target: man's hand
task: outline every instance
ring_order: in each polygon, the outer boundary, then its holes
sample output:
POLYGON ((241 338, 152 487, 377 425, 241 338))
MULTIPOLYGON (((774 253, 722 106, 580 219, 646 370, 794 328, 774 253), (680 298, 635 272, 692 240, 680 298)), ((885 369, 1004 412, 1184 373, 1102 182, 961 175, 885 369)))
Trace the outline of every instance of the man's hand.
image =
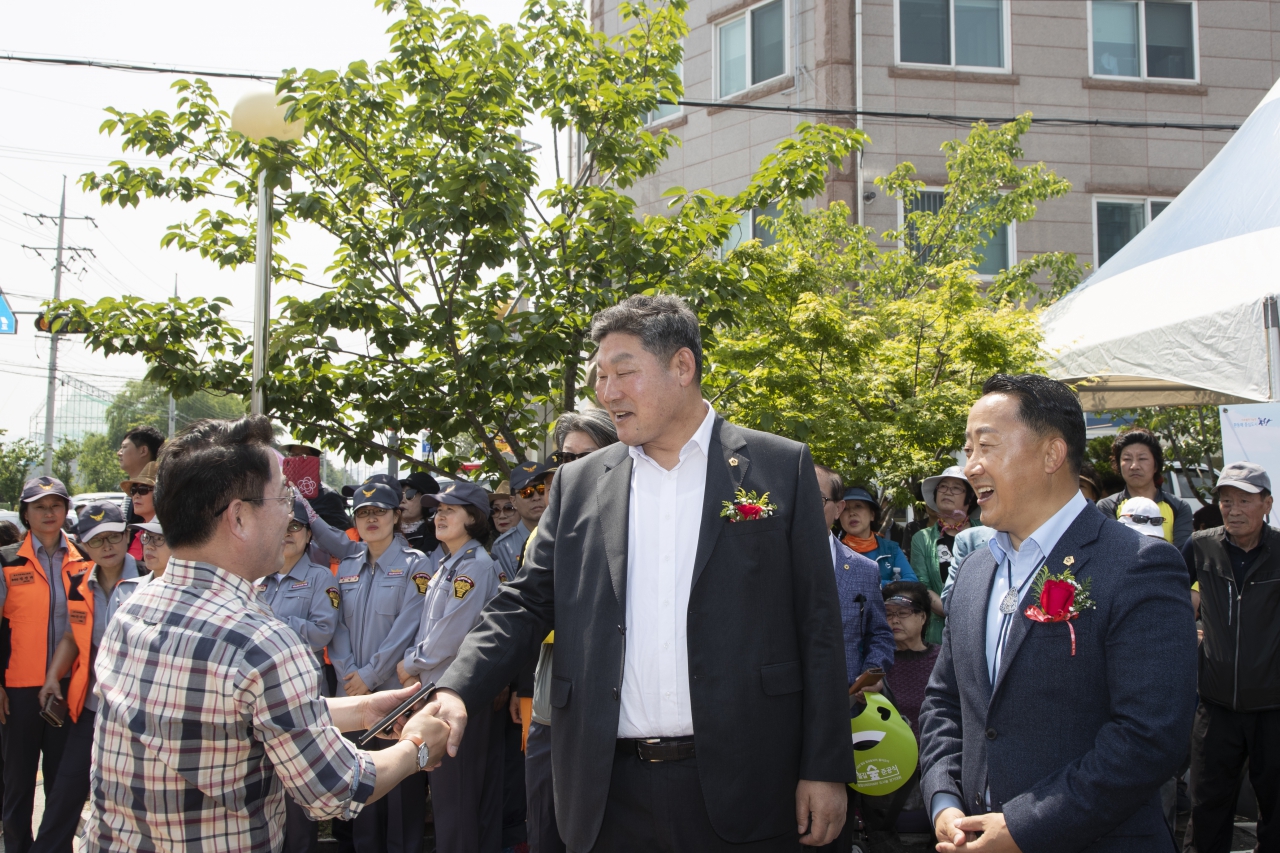
POLYGON ((817 847, 830 843, 836 839, 844 825, 847 811, 847 797, 844 784, 837 782, 823 782, 800 780, 797 788, 796 803, 797 831, 802 845, 817 847))
POLYGON ((509 703, 509 714, 513 723, 518 724, 522 724, 521 707, 519 695, 512 691, 509 703))
POLYGON ((402 685, 406 685, 411 682, 420 683, 418 676, 408 673, 405 667, 403 659, 397 662, 396 668, 396 672, 398 679, 402 685))
POLYGON ((367 695, 371 693, 370 689, 365 685, 358 672, 354 671, 344 677, 344 690, 347 696, 358 696, 367 695))
POLYGON ((942 853, 1022 853, 1008 831, 1004 815, 1000 813, 995 813, 966 817, 958 809, 948 808, 939 814, 935 827, 939 842, 935 849, 942 853))
POLYGON ((446 743, 450 736, 450 727, 440 719, 431 715, 425 709, 413 715, 403 727, 402 738, 414 735, 420 737, 429 748, 429 764, 426 770, 430 770, 439 766, 445 756, 446 743))
MULTIPOLYGON (((64 698, 59 683, 56 679, 51 681, 46 681, 38 693, 38 708, 43 709, 47 700, 50 695, 54 695, 60 700, 64 698)), ((7 695, 4 702, 4 717, 7 717, 7 695)), ((0 723, 4 723, 4 718, 0 716, 0 723)))
POLYGON ((444 721, 449 727, 447 746, 448 756, 456 756, 467 723, 467 715, 465 704, 457 693, 448 689, 440 689, 435 694, 434 700, 427 705, 423 712, 444 721))

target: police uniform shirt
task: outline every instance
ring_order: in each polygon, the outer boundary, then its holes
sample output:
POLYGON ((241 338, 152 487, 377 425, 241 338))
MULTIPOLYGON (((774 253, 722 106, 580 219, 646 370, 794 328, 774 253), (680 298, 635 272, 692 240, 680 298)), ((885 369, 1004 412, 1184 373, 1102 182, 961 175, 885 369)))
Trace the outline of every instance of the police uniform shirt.
POLYGON ((332 640, 337 624, 340 599, 337 579, 327 566, 316 565, 304 553, 288 573, 272 575, 260 581, 258 586, 263 603, 269 607, 275 617, 289 625, 310 648, 318 653, 332 640))
POLYGON ((492 547, 492 558, 499 566, 499 572, 504 583, 515 579, 518 570, 520 559, 530 535, 530 530, 522 518, 517 524, 498 537, 492 547))
POLYGON ((349 672, 356 672, 371 691, 400 688, 395 666, 413 642, 430 577, 430 558, 408 547, 397 536, 375 564, 371 564, 366 544, 360 543, 359 554, 343 560, 339 566, 337 584, 340 601, 338 623, 329 647, 329 657, 337 673, 338 695, 345 695, 344 678, 349 672))
MULTIPOLYGON (((123 583, 141 577, 138 565, 134 557, 126 555, 121 575, 109 596, 98 582, 99 567, 96 563, 91 567, 87 583, 94 596, 93 620, 91 645, 94 650, 99 646, 107 626, 120 605, 139 587, 135 583, 123 583)), ((96 681, 96 672, 91 668, 84 707, 88 711, 96 712, 98 704, 94 688, 96 681)))
POLYGON ((498 590, 500 585, 498 565, 477 541, 470 540, 453 554, 443 558, 443 548, 434 553, 440 564, 428 587, 415 642, 405 653, 403 658, 406 671, 419 677, 423 684, 438 680, 455 657, 467 633, 478 624, 483 607, 498 590))
MULTIPOLYGON (((53 604, 53 629, 48 631, 48 646, 46 660, 52 662, 54 651, 64 634, 70 631, 70 625, 65 591, 61 578, 62 567, 68 551, 68 544, 65 534, 60 532, 59 545, 51 555, 46 552, 40 540, 33 535, 31 537, 35 555, 40 562, 46 578, 49 582, 50 593, 53 604)), ((0 571, 0 612, 7 598, 7 589, 4 574, 0 571)))

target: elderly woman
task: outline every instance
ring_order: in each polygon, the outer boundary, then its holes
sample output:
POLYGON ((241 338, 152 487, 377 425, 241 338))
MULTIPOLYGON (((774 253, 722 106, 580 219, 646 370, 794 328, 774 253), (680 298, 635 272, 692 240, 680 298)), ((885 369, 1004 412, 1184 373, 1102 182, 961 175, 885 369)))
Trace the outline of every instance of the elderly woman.
POLYGON ((1098 501, 1097 507, 1106 516, 1119 519, 1126 501, 1134 497, 1148 498, 1156 503, 1164 519, 1163 538, 1181 549, 1192 535, 1194 524, 1192 510, 1185 501, 1162 491, 1164 461, 1162 447, 1154 434, 1144 428, 1134 427, 1118 435, 1112 446, 1112 464, 1123 478, 1126 485, 1124 490, 1098 501))
POLYGON ((939 517, 936 523, 915 533, 911 541, 911 562, 919 579, 930 591, 931 613, 925 635, 928 643, 940 644, 946 618, 941 596, 953 566, 958 567, 959 561, 954 558, 956 536, 970 528, 970 514, 976 506, 976 495, 960 466, 950 466, 937 476, 926 478, 922 485, 922 494, 926 504, 939 517))
POLYGON ((846 490, 844 495, 845 507, 839 518, 837 534, 843 543, 856 552, 875 561, 879 565, 881 585, 898 580, 917 581, 917 576, 901 548, 894 542, 876 534, 881 525, 882 513, 879 503, 865 487, 855 486, 846 490))

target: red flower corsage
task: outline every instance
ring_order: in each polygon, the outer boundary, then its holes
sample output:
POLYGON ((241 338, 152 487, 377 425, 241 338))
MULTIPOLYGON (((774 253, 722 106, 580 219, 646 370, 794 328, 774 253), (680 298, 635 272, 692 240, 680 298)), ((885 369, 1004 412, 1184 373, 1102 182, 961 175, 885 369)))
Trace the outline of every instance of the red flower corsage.
POLYGON ((769 501, 769 492, 759 497, 754 491, 748 492, 738 488, 733 501, 724 501, 721 517, 728 519, 729 523, 766 518, 772 515, 775 508, 769 501))
POLYGON ((1024 611, 1026 617, 1036 622, 1047 623, 1065 622, 1070 632, 1072 657, 1076 655, 1076 636, 1071 622, 1079 617, 1082 612, 1095 606, 1089 596, 1090 579, 1086 578, 1083 582, 1078 581, 1070 569, 1075 559, 1069 556, 1064 559, 1064 570, 1059 574, 1051 574, 1047 566, 1041 569, 1033 586, 1033 592, 1037 593, 1039 604, 1030 606, 1024 611))

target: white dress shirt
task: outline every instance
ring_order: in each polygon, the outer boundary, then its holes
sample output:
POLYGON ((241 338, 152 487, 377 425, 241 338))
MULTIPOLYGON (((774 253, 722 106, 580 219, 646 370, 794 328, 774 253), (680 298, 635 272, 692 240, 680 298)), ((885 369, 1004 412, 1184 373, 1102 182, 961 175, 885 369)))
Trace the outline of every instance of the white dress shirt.
MULTIPOLYGON (((1089 504, 1082 494, 1078 491, 1071 499, 1035 531, 1023 541, 1020 547, 1015 548, 1007 532, 998 531, 987 543, 996 561, 996 570, 987 606, 985 636, 985 655, 993 689, 998 675, 1003 649, 999 641, 1006 620, 1000 610, 1000 603, 1011 586, 1019 590, 1019 605, 1027 591, 1034 582, 1033 578, 1070 525, 1089 504)), ((930 805, 931 815, 936 824, 937 815, 945 808, 952 807, 965 810, 960 799, 949 793, 941 792, 934 795, 930 805)), ((1011 618, 1026 618, 1018 606, 1011 618)), ((989 806, 991 793, 988 788, 985 794, 989 806)), ((1059 566, 1051 570, 1059 573, 1063 567, 1059 566)))
POLYGON ((703 423, 680 451, 678 463, 668 472, 636 445, 628 449, 633 460, 629 508, 625 653, 618 738, 680 737, 693 735, 689 684, 686 621, 706 485, 708 450, 716 415, 709 405, 703 423))

